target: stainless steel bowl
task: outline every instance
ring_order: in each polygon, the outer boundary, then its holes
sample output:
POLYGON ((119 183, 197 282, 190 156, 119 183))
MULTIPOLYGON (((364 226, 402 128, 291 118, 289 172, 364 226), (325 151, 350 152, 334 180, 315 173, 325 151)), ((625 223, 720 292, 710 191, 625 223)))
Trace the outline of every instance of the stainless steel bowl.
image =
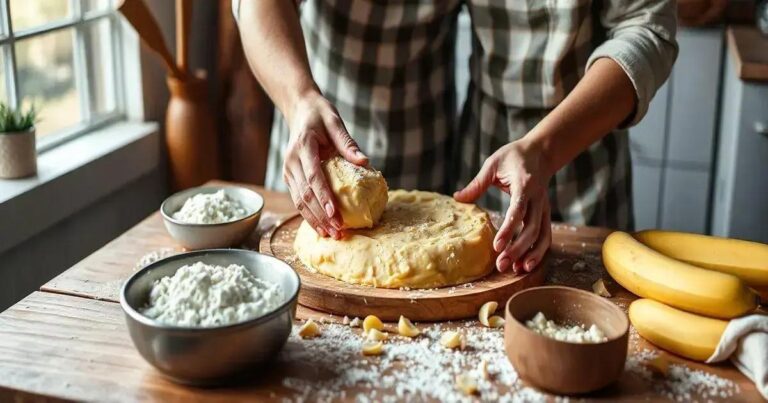
POLYGON ((242 373, 260 368, 278 353, 290 334, 295 313, 300 283, 299 277, 289 265, 273 257, 251 251, 228 249, 215 249, 191 252, 177 255, 155 262, 135 273, 123 286, 120 295, 120 304, 124 311, 129 332, 135 346, 144 358, 166 376, 179 383, 199 385, 210 385, 225 382, 242 373), (180 267, 200 261, 209 264, 222 265, 237 264, 245 266, 257 277, 281 285, 286 301, 274 311, 263 316, 232 325, 209 328, 180 327, 162 324, 139 313, 139 309, 146 305, 151 287, 155 281, 165 276, 173 275, 180 267))
POLYGON ((258 193, 242 187, 228 186, 207 186, 187 189, 176 193, 167 198, 162 204, 160 209, 166 229, 173 238, 188 250, 227 247, 236 245, 245 240, 258 224, 264 204, 264 200, 258 193), (246 216, 233 221, 215 224, 195 224, 182 222, 173 218, 173 214, 180 210, 187 199, 197 194, 207 194, 214 193, 222 189, 231 198, 238 201, 250 213, 246 216))

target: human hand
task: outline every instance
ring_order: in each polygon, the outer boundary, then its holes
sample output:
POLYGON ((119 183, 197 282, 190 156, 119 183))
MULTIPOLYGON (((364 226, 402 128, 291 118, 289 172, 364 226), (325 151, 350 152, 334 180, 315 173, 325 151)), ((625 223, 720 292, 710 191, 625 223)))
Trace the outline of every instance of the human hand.
POLYGON ((522 139, 503 146, 486 159, 477 176, 463 189, 454 193, 454 198, 460 202, 472 202, 481 196, 492 184, 511 196, 511 201, 504 220, 495 237, 493 246, 498 255, 496 262, 498 270, 503 272, 511 267, 515 273, 532 271, 541 260, 551 243, 550 208, 547 190, 548 183, 552 174, 548 172, 542 153, 522 139), (515 237, 515 233, 521 225, 523 227, 515 237))
POLYGON ((283 166, 283 176, 296 207, 304 218, 316 231, 322 237, 331 236, 337 239, 342 237, 342 219, 320 162, 336 154, 357 165, 367 165, 368 159, 360 150, 357 144, 348 133, 336 109, 320 93, 313 93, 299 100, 287 118, 288 125, 290 129, 290 138, 283 166))

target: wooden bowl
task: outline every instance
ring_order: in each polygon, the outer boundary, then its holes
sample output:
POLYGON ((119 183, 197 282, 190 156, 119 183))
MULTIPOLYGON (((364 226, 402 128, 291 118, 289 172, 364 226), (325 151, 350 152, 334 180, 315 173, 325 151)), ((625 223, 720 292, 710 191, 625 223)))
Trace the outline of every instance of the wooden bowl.
POLYGON ((579 394, 598 390, 617 380, 623 372, 628 348, 629 319, 621 309, 606 299, 586 291, 560 286, 543 286, 520 291, 510 298, 506 305, 505 347, 508 357, 521 378, 534 387, 561 394, 579 394), (588 327, 594 323, 604 332, 608 340, 602 343, 582 344, 560 341, 538 334, 526 327, 525 322, 533 317, 537 312, 541 312, 549 319, 562 324, 582 324, 588 327))

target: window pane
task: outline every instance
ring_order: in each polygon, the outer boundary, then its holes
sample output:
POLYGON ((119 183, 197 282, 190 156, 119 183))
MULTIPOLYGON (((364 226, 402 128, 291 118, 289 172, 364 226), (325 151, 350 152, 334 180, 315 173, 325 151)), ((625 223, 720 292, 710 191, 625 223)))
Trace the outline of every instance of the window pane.
POLYGON ((75 85, 75 76, 73 58, 73 29, 66 29, 39 36, 34 37, 17 42, 16 49, 18 80, 22 106, 27 107, 33 103, 39 110, 40 121, 37 125, 38 136, 44 136, 60 129, 74 125, 81 121, 80 100, 75 85))
POLYGON ((70 0, 46 0, 42 1, 38 0, 10 0, 10 6, 11 20, 14 31, 19 31, 63 19, 71 15, 70 0))
POLYGON ((7 81, 8 79, 5 68, 5 54, 6 46, 2 46, 4 47, 0 47, 0 102, 1 102, 7 105, 9 97, 8 96, 8 90, 7 81))
POLYGON ((116 98, 114 84, 115 65, 112 55, 112 39, 111 20, 104 18, 83 27, 89 76, 89 83, 91 87, 91 97, 89 101, 90 109, 95 116, 116 110, 115 102, 116 98))
MULTIPOLYGON (((9 30, 7 26, 6 19, 4 15, 0 15, 0 32, 2 33, 2 37, 4 38, 9 36, 9 30)), ((4 9, 0 8, 0 13, 2 13, 4 9)))
POLYGON ((83 0, 83 10, 86 12, 98 11, 102 11, 110 7, 111 0, 83 0))

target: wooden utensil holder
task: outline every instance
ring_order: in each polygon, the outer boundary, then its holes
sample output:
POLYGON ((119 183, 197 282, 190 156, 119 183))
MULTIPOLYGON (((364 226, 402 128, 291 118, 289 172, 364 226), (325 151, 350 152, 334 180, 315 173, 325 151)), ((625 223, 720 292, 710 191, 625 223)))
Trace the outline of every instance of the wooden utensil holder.
POLYGON ((171 186, 176 190, 187 188, 200 185, 209 180, 220 177, 218 133, 212 110, 210 106, 207 87, 208 81, 204 74, 199 72, 195 76, 182 80, 172 77, 167 77, 167 83, 170 93, 170 100, 167 108, 166 121, 166 141, 168 152, 171 177, 171 186))

